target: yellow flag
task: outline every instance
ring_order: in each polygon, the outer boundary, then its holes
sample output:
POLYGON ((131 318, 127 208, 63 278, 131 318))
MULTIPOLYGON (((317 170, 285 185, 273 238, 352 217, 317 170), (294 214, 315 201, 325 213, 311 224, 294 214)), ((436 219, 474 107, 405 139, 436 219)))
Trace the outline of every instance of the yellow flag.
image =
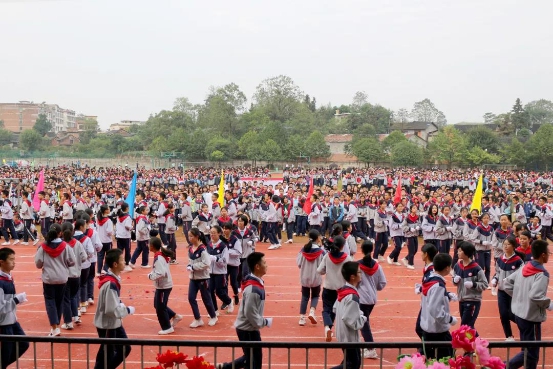
POLYGON ((340 174, 337 184, 337 190, 338 192, 342 192, 343 188, 342 175, 340 174))
POLYGON ((224 170, 222 170, 220 182, 218 190, 218 201, 221 207, 225 206, 224 205, 224 195, 225 191, 224 184, 224 170))
POLYGON ((478 181, 477 187, 475 191, 470 209, 471 212, 476 209, 479 213, 480 215, 481 211, 481 207, 483 188, 483 175, 481 174, 478 181))

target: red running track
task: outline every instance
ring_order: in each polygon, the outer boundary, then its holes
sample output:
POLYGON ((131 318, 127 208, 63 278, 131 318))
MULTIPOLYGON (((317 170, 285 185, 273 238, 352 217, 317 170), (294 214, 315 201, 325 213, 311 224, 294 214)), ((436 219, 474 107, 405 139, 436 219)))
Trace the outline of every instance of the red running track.
MULTIPOLYGON (((212 340, 237 341, 233 326, 235 314, 222 314, 214 327, 188 328, 193 316, 187 300, 188 282, 183 237, 179 235, 178 243, 180 264, 171 266, 174 286, 168 306, 185 317, 171 336, 158 336, 159 327, 153 306, 153 283, 147 279, 148 270, 138 268, 122 275, 122 302, 136 307, 136 314, 125 319, 123 323, 129 337, 137 339, 190 340, 212 340)), ((299 274, 295 261, 296 255, 306 238, 298 238, 295 243, 283 245, 282 249, 267 251, 268 244, 259 244, 256 250, 267 253, 268 273, 265 277, 266 294, 265 316, 274 318, 274 326, 262 330, 262 340, 267 341, 312 342, 324 342, 324 330, 321 317, 322 302, 317 309, 318 324, 298 325, 300 297, 299 274)), ((395 342, 418 341, 414 328, 421 298, 414 294, 414 284, 421 280, 422 262, 418 253, 415 264, 415 270, 409 270, 404 267, 382 264, 388 283, 387 287, 378 295, 379 300, 370 318, 374 338, 378 342, 395 342)), ((13 273, 17 290, 28 294, 29 302, 18 308, 18 319, 27 335, 46 336, 50 330, 44 306, 40 274, 34 265, 34 247, 16 245, 16 267, 13 273)), ((485 291, 481 311, 475 325, 481 336, 489 340, 504 340, 495 296, 491 296, 491 291, 485 291)), ((37 344, 37 368, 68 368, 68 345, 55 345, 53 363, 50 344, 37 344)), ((290 353, 291 367, 321 368, 325 362, 324 351, 309 350, 297 350, 290 353)), ((71 331, 62 331, 62 337, 97 337, 93 323, 94 305, 82 317, 83 324, 71 331)), ((86 348, 73 345, 70 350, 71 368, 86 368, 87 355, 93 361, 97 351, 97 345, 86 348)), ((289 352, 275 349, 270 354, 271 367, 287 367, 289 352)), ((220 362, 231 357, 231 349, 218 349, 216 359, 212 350, 199 348, 198 353, 205 353, 206 360, 220 362)), ((128 358, 127 368, 140 368, 140 349, 135 348, 128 358)), ((146 347, 143 351, 147 366, 153 366, 158 347, 146 347)), ((20 360, 19 368, 33 368, 33 346, 20 360)), ((340 363, 342 356, 340 350, 328 351, 326 362, 330 366, 340 363)), ((382 366, 392 367, 396 362, 397 351, 383 353, 382 366)), ((548 320, 542 327, 542 340, 553 340, 553 328, 548 320)), ((380 360, 364 360, 364 367, 377 367, 381 364, 380 360)), ((459 316, 457 303, 451 303, 451 311, 454 316, 459 316)), ((268 352, 264 349, 264 367, 268 367, 268 352)), ((199 299, 200 309, 204 317, 208 315, 199 299)), ((448 290, 455 292, 453 285, 448 279, 448 290)), ((553 360, 547 360, 546 366, 553 366, 553 360)), ((494 354, 504 356, 505 352, 499 351, 494 354)), ((183 349, 185 353, 192 355, 196 354, 183 349)), ((402 257, 407 253, 404 248, 402 257)), ((515 324, 512 329, 517 332, 515 324)), ((548 351, 549 358, 553 353, 548 351)))

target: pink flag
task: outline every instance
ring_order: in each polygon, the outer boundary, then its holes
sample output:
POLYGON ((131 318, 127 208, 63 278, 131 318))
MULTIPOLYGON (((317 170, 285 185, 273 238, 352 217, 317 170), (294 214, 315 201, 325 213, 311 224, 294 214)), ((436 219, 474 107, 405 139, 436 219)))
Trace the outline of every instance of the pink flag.
POLYGON ((311 213, 312 207, 311 197, 314 192, 313 177, 311 177, 310 182, 310 186, 308 192, 307 197, 303 206, 303 210, 309 215, 311 213))
POLYGON ((40 172, 39 179, 39 180, 35 191, 32 204, 36 212, 37 211, 38 212, 40 208, 40 205, 39 192, 44 191, 44 169, 40 172))

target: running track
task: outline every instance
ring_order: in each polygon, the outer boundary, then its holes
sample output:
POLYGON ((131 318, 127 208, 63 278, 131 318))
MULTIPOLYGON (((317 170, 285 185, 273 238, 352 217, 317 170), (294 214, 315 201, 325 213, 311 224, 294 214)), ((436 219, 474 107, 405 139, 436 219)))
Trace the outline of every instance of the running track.
MULTIPOLYGON (((136 307, 136 314, 125 319, 123 323, 129 337, 139 339, 190 340, 214 340, 233 341, 237 340, 233 327, 235 314, 221 314, 217 326, 207 327, 206 311, 199 298, 199 304, 206 326, 194 329, 187 327, 192 319, 191 310, 187 301, 188 281, 184 243, 184 238, 180 232, 178 239, 180 265, 171 266, 174 286, 168 305, 178 313, 184 315, 184 319, 170 336, 158 336, 159 327, 153 306, 153 283, 147 279, 148 270, 138 268, 122 275, 122 302, 136 307)), ((284 244, 280 250, 267 251, 268 244, 258 244, 257 251, 265 252, 268 265, 268 273, 265 277, 266 294, 265 317, 274 317, 273 327, 261 330, 263 341, 324 342, 324 330, 321 317, 322 302, 317 308, 318 324, 314 325, 308 322, 303 328, 298 325, 300 293, 298 269, 295 264, 296 255, 306 238, 297 238, 294 244, 284 244)), ((414 284, 421 280, 422 261, 417 253, 414 270, 382 263, 388 283, 387 287, 378 296, 379 300, 370 318, 374 338, 378 342, 399 342, 418 341, 414 328, 420 300, 419 296, 414 294, 414 284)), ((27 292, 29 302, 18 308, 18 319, 27 335, 46 336, 50 329, 44 308, 40 272, 34 265, 34 246, 16 245, 16 267, 13 273, 18 292, 27 292)), ((489 340, 504 340, 499 318, 496 298, 485 290, 481 312, 475 325, 481 336, 489 340)), ((292 367, 323 368, 324 352, 311 350, 307 354, 303 349, 291 352, 292 367), (306 365, 306 354, 309 358, 309 366, 306 365)), ((82 318, 83 324, 72 331, 62 331, 62 337, 98 337, 92 323, 94 311, 93 305, 82 318)), ((37 344, 38 368, 51 368, 51 353, 49 344, 37 344)), ((86 368, 86 348, 71 346, 71 368, 86 368)), ((55 368, 68 368, 68 346, 59 344, 54 346, 55 368)), ((288 352, 285 350, 271 350, 271 367, 287 367, 288 352)), ((140 368, 140 349, 136 346, 128 359, 126 368, 140 368)), ((397 351, 386 351, 383 356, 383 365, 390 368, 396 363, 397 351)), ((148 347, 143 349, 148 366, 153 366, 158 347, 148 347)), ((20 368, 33 368, 32 347, 20 360, 20 368)), ((553 330, 550 319, 542 327, 542 340, 553 340, 553 330)), ((336 365, 342 360, 341 351, 328 352, 328 365, 336 365)), ((217 362, 230 357, 231 349, 218 349, 217 362)), ((208 361, 214 362, 213 350, 200 348, 198 352, 203 353, 208 361)), ((381 360, 364 360, 364 367, 378 367, 381 360)), ((451 303, 451 311, 454 316, 459 317, 457 303, 451 303)), ((93 360, 98 348, 91 346, 88 354, 93 360)), ((267 367, 268 353, 264 350, 264 367, 267 367)), ((448 279, 448 290, 455 291, 450 279, 448 279)), ((550 358, 545 366, 553 368, 553 362, 550 358)), ((548 357, 553 357, 553 350, 547 351, 548 357)), ((516 338, 518 331, 513 323, 516 338)), ((401 258, 407 254, 404 248, 401 258)), ((505 354, 499 350, 496 355, 505 354)), ((183 351, 191 355, 196 353, 183 351)))

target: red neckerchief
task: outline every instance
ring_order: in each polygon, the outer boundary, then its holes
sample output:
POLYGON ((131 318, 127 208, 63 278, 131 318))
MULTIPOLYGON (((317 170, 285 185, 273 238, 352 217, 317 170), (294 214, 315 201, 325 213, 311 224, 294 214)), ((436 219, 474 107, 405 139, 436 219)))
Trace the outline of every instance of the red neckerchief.
POLYGON ((156 260, 156 258, 161 256, 163 258, 168 262, 170 261, 170 257, 163 255, 163 253, 159 251, 157 252, 155 252, 154 256, 154 260, 156 260))
POLYGON ((470 269, 475 267, 479 265, 473 260, 467 265, 466 266, 464 265, 462 260, 459 260, 458 265, 462 271, 463 270, 470 269))
POLYGON ((109 219, 109 217, 104 217, 106 218, 99 219, 98 222, 99 226, 103 226, 109 219))
POLYGON ((73 247, 74 249, 74 247, 76 244, 77 240, 74 238, 72 238, 68 243, 72 249, 73 247))
POLYGON ((106 275, 101 275, 99 278, 98 288, 101 288, 105 283, 112 282, 115 284, 116 284, 118 290, 120 291, 121 287, 120 283, 115 276, 108 274, 104 274, 106 275))
POLYGON ((124 214, 124 215, 118 217, 118 221, 121 223, 123 223, 129 216, 128 214, 124 214))
POLYGON ((358 262, 360 269, 366 274, 370 276, 374 275, 378 269, 379 265, 375 260, 371 259, 371 263, 367 263, 362 259, 358 261, 358 262))
POLYGON ((526 248, 523 248, 522 246, 518 246, 520 247, 517 247, 516 251, 518 251, 524 254, 525 255, 530 255, 532 254, 530 246, 526 248))
POLYGON ((142 220, 147 224, 149 224, 148 218, 144 215, 139 215, 136 220, 137 224, 140 220, 142 220))
POLYGON ((358 297, 359 297, 359 295, 357 291, 353 288, 348 286, 345 286, 337 290, 337 298, 339 302, 349 295, 354 295, 358 297))
POLYGON ((545 269, 542 264, 539 263, 534 260, 531 261, 524 265, 522 272, 523 277, 527 277, 532 276, 536 274, 543 273, 547 276, 549 277, 549 274, 545 269))
POLYGON ((246 287, 250 286, 254 286, 264 290, 264 285, 262 284, 258 281, 254 279, 246 279, 241 285, 241 290, 244 291, 246 287))
POLYGON ((54 258, 58 257, 65 249, 67 245, 66 243, 62 241, 59 245, 55 248, 50 247, 47 243, 43 243, 41 246, 45 253, 46 252, 50 257, 54 258))
POLYGON ((335 264, 339 264, 343 262, 346 258, 347 256, 344 252, 340 252, 334 255, 332 254, 334 253, 329 253, 329 259, 335 264))
POLYGON ((231 221, 231 219, 228 215, 225 217, 219 217, 218 221, 223 222, 221 223, 225 223, 231 221))
POLYGON ((307 252, 302 249, 302 254, 305 259, 310 262, 316 261, 318 257, 323 254, 323 250, 320 248, 314 248, 316 249, 312 249, 308 252, 307 252))
POLYGON ((417 222, 419 218, 418 217, 415 213, 415 215, 412 215, 411 212, 408 216, 408 220, 413 223, 417 222))
POLYGON ((421 291, 424 296, 427 296, 429 289, 436 284, 442 284, 444 287, 445 289, 445 282, 440 278, 435 276, 428 279, 427 282, 423 283, 422 286, 421 291))
POLYGON ((26 198, 25 203, 30 207, 31 206, 31 202, 27 199, 26 198))

